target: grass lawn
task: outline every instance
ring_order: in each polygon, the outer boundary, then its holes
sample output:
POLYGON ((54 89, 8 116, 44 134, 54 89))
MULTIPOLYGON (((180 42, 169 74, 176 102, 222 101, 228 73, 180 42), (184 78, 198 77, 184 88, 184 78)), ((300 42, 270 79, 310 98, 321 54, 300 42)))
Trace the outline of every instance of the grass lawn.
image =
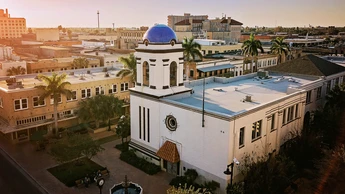
POLYGON ((105 137, 97 140, 95 140, 99 142, 99 144, 102 144, 110 142, 121 138, 116 135, 112 135, 107 137, 105 137))
POLYGON ((58 166, 48 169, 49 172, 68 187, 71 187, 75 185, 75 181, 84 178, 86 174, 90 174, 89 175, 98 170, 102 170, 105 168, 86 158, 80 159, 83 163, 83 165, 75 165, 75 162, 73 162, 62 164, 58 166))

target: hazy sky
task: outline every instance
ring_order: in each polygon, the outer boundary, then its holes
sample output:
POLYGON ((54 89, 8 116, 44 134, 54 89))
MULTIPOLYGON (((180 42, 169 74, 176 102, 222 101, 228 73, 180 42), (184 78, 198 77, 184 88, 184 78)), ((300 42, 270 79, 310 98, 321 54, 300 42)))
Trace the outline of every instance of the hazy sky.
POLYGON ((314 26, 327 26, 331 25, 338 26, 345 26, 345 0, 239 0, 146 0, 0 0, 0 9, 8 8, 11 17, 26 17, 28 27, 56 27, 60 25, 67 27, 97 27, 97 10, 100 10, 100 27, 112 27, 112 23, 115 23, 115 27, 128 27, 151 26, 155 23, 160 23, 167 24, 167 15, 183 15, 183 13, 190 13, 193 15, 209 15, 209 18, 221 17, 223 13, 243 23, 243 26, 307 26, 310 24, 314 26))

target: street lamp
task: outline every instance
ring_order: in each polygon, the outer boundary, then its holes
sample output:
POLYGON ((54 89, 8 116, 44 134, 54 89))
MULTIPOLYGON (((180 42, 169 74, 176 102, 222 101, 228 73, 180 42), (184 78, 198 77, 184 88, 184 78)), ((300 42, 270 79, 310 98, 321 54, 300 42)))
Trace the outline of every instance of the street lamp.
POLYGON ((231 175, 230 180, 230 185, 232 185, 233 177, 233 170, 234 164, 238 165, 241 163, 235 158, 234 158, 232 163, 228 165, 227 166, 226 171, 225 169, 224 174, 229 175, 231 175), (232 170, 229 170, 229 166, 231 169, 232 170))

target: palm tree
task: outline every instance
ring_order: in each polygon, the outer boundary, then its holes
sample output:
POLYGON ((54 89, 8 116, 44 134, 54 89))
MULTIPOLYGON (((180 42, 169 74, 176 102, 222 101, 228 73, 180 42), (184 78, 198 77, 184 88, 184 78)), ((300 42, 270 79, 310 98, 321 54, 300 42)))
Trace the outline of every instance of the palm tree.
POLYGON ((79 58, 75 58, 73 61, 72 66, 74 68, 84 68, 88 67, 89 63, 89 62, 86 58, 82 57, 77 57, 79 58))
POLYGON ((189 68, 190 62, 196 61, 194 60, 197 58, 202 59, 203 57, 200 51, 201 50, 201 46, 199 43, 195 42, 193 36, 192 38, 188 38, 186 37, 183 39, 182 46, 184 48, 183 55, 184 53, 184 58, 187 63, 186 62, 186 67, 187 81, 189 77, 189 68))
POLYGON ((26 69, 20 66, 16 66, 18 67, 12 67, 8 69, 7 70, 7 76, 22 75, 26 73, 26 69))
POLYGON ((116 76, 121 76, 121 79, 129 75, 131 76, 132 82, 136 82, 136 76, 137 72, 136 59, 134 55, 135 54, 130 54, 129 57, 121 57, 120 56, 119 61, 124 65, 125 69, 123 69, 118 72, 116 76))
MULTIPOLYGON (((261 42, 259 40, 255 40, 255 36, 252 34, 251 34, 249 39, 245 41, 244 42, 242 46, 242 52, 246 57, 250 57, 251 59, 251 64, 250 71, 253 72, 253 65, 254 57, 257 56, 258 56, 258 49, 260 49, 262 53, 263 51, 264 53, 261 42)), ((244 72, 244 67, 243 70, 244 72)), ((257 68, 256 69, 257 71, 257 68)))
POLYGON ((53 99, 54 113, 54 124, 56 131, 58 128, 58 124, 57 119, 58 121, 57 112, 57 108, 61 95, 70 96, 72 95, 72 91, 66 88, 67 86, 72 84, 69 82, 65 81, 67 76, 68 75, 64 74, 59 75, 53 72, 52 76, 49 77, 45 75, 38 75, 38 80, 43 80, 44 83, 45 81, 45 85, 34 86, 43 93, 40 96, 40 100, 43 100, 48 97, 52 97, 53 99))
POLYGON ((284 38, 282 37, 278 37, 270 42, 272 42, 272 44, 271 49, 270 47, 272 53, 277 55, 279 56, 278 60, 278 64, 282 62, 282 55, 285 58, 290 50, 290 49, 287 43, 284 42, 284 38))

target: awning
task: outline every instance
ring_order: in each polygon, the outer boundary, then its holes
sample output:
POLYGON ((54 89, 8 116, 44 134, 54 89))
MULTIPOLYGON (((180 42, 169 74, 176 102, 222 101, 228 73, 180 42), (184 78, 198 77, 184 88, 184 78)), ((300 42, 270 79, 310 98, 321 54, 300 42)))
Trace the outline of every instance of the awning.
POLYGON ((234 68, 235 66, 231 64, 224 64, 220 65, 216 65, 207 67, 199 68, 196 70, 203 72, 207 72, 219 70, 225 69, 234 68))
POLYGON ((172 163, 176 163, 180 161, 180 158, 179 153, 177 149, 176 144, 169 141, 166 141, 157 152, 157 156, 172 163))

